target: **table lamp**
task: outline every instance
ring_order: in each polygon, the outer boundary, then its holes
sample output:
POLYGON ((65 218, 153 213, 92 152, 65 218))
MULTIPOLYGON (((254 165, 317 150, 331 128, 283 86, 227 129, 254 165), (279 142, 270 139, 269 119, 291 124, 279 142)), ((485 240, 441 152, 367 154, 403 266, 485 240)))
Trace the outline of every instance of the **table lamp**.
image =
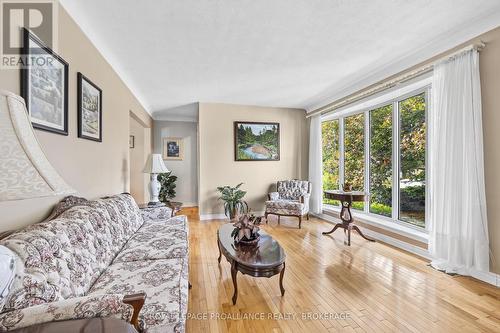
POLYGON ((161 185, 158 181, 157 177, 159 173, 164 173, 169 172, 163 161, 161 154, 150 154, 143 170, 143 173, 147 173, 151 174, 151 178, 149 186, 150 198, 149 206, 155 206, 161 204, 158 198, 161 186, 161 185))

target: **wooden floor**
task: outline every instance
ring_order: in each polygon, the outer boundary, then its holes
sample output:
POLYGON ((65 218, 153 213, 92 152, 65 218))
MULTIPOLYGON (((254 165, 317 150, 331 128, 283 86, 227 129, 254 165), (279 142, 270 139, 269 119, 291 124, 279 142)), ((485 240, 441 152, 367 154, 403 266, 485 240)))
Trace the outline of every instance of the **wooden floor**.
POLYGON ((303 222, 301 231, 297 227, 297 221, 293 218, 282 218, 279 227, 276 218, 270 217, 270 224, 263 228, 280 242, 287 255, 284 279, 285 295, 280 297, 278 275, 270 278, 254 278, 238 274, 239 297, 235 306, 230 302, 233 291, 229 265, 224 256, 219 266, 217 259, 216 231, 225 221, 198 221, 196 209, 183 210, 190 219, 190 281, 194 287, 190 290, 187 326, 187 332, 429 332, 500 332, 500 289, 470 278, 450 276, 431 269, 426 261, 403 251, 384 244, 367 242, 357 235, 353 235, 351 248, 343 244, 343 232, 337 232, 332 236, 325 236, 320 233, 331 228, 331 224, 318 219, 303 222))

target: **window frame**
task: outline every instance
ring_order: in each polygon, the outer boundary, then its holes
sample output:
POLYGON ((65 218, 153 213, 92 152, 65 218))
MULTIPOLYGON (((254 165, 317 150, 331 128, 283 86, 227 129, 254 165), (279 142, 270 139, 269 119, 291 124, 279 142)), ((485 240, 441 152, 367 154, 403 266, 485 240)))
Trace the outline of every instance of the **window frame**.
MULTIPOLYGON (((400 117, 399 102, 409 98, 423 93, 426 105, 425 113, 426 133, 426 141, 425 164, 426 177, 425 181, 426 187, 425 191, 426 199, 425 214, 427 217, 428 212, 429 184, 429 167, 428 163, 429 149, 429 132, 428 115, 432 107, 430 102, 432 87, 430 82, 420 87, 407 92, 366 107, 343 113, 337 116, 334 115, 322 120, 323 121, 338 119, 339 123, 339 188, 344 183, 345 161, 344 157, 345 151, 344 135, 345 129, 344 118, 358 114, 364 113, 364 137, 365 159, 364 157, 365 168, 364 191, 369 194, 370 182, 370 141, 371 137, 370 128, 370 111, 385 106, 392 104, 392 202, 391 217, 384 216, 370 212, 369 197, 365 198, 364 206, 364 210, 354 210, 354 213, 359 212, 364 215, 385 221, 394 223, 420 231, 428 232, 428 222, 426 217, 425 227, 420 227, 405 221, 399 220, 400 204, 400 162, 401 158, 400 153, 400 130, 401 126, 400 117)), ((337 207, 325 204, 326 206, 337 207)))

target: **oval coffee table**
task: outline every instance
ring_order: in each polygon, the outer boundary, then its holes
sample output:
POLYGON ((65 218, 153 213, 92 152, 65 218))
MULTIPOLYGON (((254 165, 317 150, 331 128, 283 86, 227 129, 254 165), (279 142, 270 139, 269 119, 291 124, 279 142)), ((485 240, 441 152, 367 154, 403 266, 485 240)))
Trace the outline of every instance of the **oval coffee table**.
POLYGON ((283 287, 283 277, 285 269, 285 260, 286 256, 284 251, 277 241, 261 229, 259 232, 261 238, 256 246, 240 245, 236 245, 234 240, 231 234, 234 229, 233 225, 229 223, 221 226, 218 231, 218 242, 219 254, 218 261, 220 264, 222 253, 231 265, 231 273, 234 289, 234 293, 232 299, 234 305, 237 300, 237 281, 236 276, 238 271, 244 274, 256 277, 270 277, 280 273, 280 277, 279 284, 282 297, 285 291, 283 287))

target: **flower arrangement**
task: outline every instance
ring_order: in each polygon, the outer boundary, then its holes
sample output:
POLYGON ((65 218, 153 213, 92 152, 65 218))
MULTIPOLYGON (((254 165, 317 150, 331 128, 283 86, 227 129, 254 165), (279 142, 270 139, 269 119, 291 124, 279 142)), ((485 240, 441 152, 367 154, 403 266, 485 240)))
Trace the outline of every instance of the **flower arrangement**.
POLYGON ((260 227, 263 217, 258 217, 252 214, 242 214, 238 219, 238 221, 233 224, 235 228, 231 235, 235 240, 236 244, 257 244, 260 237, 259 233, 260 227))

